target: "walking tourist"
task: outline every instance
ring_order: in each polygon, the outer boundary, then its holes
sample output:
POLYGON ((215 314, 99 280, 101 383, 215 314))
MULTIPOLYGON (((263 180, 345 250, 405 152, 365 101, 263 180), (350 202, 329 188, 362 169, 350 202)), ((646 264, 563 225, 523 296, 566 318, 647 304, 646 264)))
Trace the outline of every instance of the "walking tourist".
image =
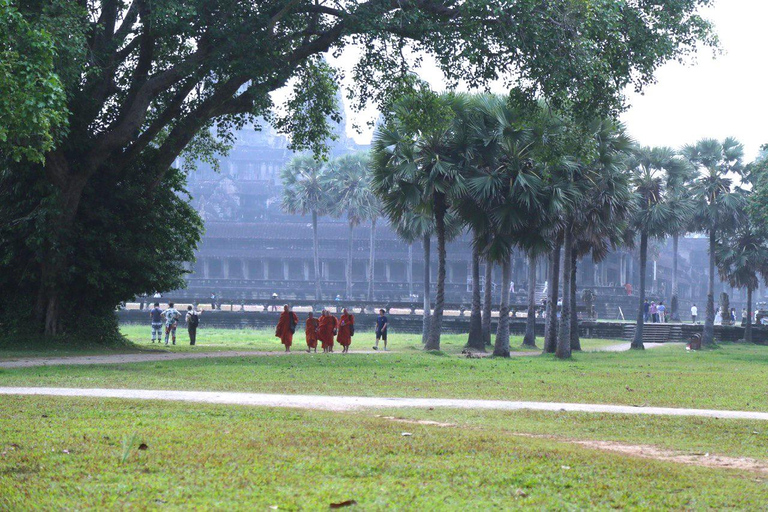
POLYGON ((698 309, 696 305, 694 303, 691 308, 691 310, 692 324, 696 324, 696 322, 698 314, 698 309))
POLYGON ((152 343, 155 343, 155 339, 159 344, 162 340, 163 313, 158 302, 155 302, 153 308, 149 313, 151 321, 152 337, 152 343))
POLYGON ((649 308, 650 321, 653 323, 657 323, 658 321, 658 313, 657 306, 655 302, 656 301, 651 301, 649 308))
POLYGON ((217 297, 215 293, 211 293, 210 299, 211 301, 211 309, 216 311, 217 307, 216 301, 217 303, 217 297))
POLYGON ((657 307, 657 312, 660 324, 661 323, 666 323, 666 308, 664 305, 662 300, 657 307))
POLYGON ((310 352, 314 349, 315 354, 317 351, 318 333, 318 329, 319 323, 317 318, 315 318, 312 311, 310 311, 307 319, 305 325, 305 332, 307 347, 307 352, 310 352))
POLYGON ((281 342, 285 347, 285 352, 290 352, 290 348, 292 344, 292 338, 298 324, 298 316, 290 310, 290 308, 287 304, 283 306, 283 311, 280 316, 276 329, 275 337, 280 338, 281 342))
POLYGON ((321 343, 324 353, 333 353, 334 337, 337 333, 338 321, 336 317, 330 314, 330 312, 325 308, 319 320, 318 334, 318 338, 321 343))
POLYGON ((169 342, 169 335, 172 339, 173 346, 176 344, 176 332, 178 321, 181 315, 178 310, 174 309, 174 302, 169 302, 168 307, 163 313, 165 320, 165 345, 167 346, 169 342))
POLYGON ((202 313, 197 311, 191 305, 187 307, 187 311, 185 319, 187 326, 190 341, 190 345, 193 346, 196 344, 196 334, 197 328, 199 324, 199 315, 202 313))
POLYGON ((379 340, 383 340, 384 346, 384 351, 387 351, 387 339, 388 323, 388 319, 385 315, 385 310, 380 308, 376 323, 376 329, 375 333, 376 337, 376 342, 373 348, 374 350, 378 350, 379 340))
POLYGON ((343 348, 342 353, 348 353, 351 342, 354 335, 354 315, 350 314, 346 308, 343 308, 339 323, 337 341, 343 348))
POLYGON ((746 308, 742 308, 741 319, 741 326, 744 327, 746 326, 747 320, 747 312, 746 308))

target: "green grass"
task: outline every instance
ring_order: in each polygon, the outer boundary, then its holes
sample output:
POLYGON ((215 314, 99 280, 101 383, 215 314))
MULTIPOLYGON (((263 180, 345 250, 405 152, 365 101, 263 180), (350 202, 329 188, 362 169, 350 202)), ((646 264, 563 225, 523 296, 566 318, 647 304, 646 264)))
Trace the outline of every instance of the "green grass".
POLYGON ((269 510, 327 509, 329 504, 353 498, 363 510, 401 509, 406 510, 535 509, 761 509, 768 500, 768 487, 762 477, 746 472, 702 468, 626 457, 545 439, 520 438, 494 423, 487 428, 445 428, 399 424, 363 413, 348 414, 187 404, 35 397, 2 397, 0 407, 0 450, 0 509, 176 508, 269 510), (138 444, 145 443, 149 449, 138 451, 138 444))
MULTIPOLYGON (((768 347, 749 345, 724 345, 721 349, 689 353, 678 345, 640 352, 607 353, 603 352, 579 353, 567 362, 548 356, 520 357, 509 359, 468 359, 458 356, 440 357, 422 352, 418 336, 393 336, 393 353, 372 355, 358 354, 297 354, 263 357, 246 357, 92 366, 55 366, 0 370, 0 386, 31 386, 100 387, 239 391, 306 394, 471 398, 551 401, 768 411, 768 394, 764 390, 768 376, 768 347)), ((454 354, 464 345, 464 336, 447 336, 444 345, 445 353, 454 354)), ((360 333, 352 344, 353 349, 370 349, 371 335, 360 333)))

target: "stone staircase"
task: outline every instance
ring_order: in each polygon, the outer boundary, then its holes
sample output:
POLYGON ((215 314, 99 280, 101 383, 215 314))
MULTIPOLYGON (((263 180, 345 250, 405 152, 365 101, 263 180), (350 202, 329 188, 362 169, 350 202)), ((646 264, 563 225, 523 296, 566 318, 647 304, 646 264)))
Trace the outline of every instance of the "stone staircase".
MULTIPOLYGON (((645 323, 643 329, 643 343, 658 343, 679 342, 683 341, 681 324, 661 323, 645 323)), ((624 324, 623 336, 625 340, 632 341, 635 334, 636 324, 624 324)))
POLYGON ((537 284, 535 292, 535 300, 537 304, 541 304, 544 298, 545 299, 546 297, 544 291, 544 285, 542 282, 541 284, 537 284))

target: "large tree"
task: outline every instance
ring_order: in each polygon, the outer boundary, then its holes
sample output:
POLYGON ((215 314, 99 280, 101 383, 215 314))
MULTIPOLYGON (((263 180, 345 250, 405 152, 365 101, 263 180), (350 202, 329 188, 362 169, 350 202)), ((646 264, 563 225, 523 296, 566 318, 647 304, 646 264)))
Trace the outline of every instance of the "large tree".
MULTIPOLYGON (((618 112, 622 104, 622 92, 628 85, 640 90, 662 63, 693 51, 699 42, 714 43, 710 25, 697 12, 712 0, 670 0, 638 3, 629 0, 545 2, 526 0, 490 4, 484 1, 279 0, 248 2, 237 0, 50 0, 18 0, 15 4, 24 19, 50 34, 56 52, 55 69, 65 93, 65 129, 59 130, 41 165, 25 165, 20 170, 36 175, 44 186, 37 187, 47 218, 27 235, 44 240, 25 265, 36 265, 38 278, 37 307, 30 318, 52 335, 59 331, 64 297, 72 297, 67 268, 80 265, 74 254, 82 239, 76 224, 91 206, 83 201, 89 185, 143 180, 143 195, 153 195, 168 177, 172 163, 190 146, 208 156, 217 149, 208 129, 214 127, 218 141, 229 142, 232 131, 262 114, 290 137, 294 147, 320 149, 332 131, 330 120, 337 118, 335 71, 320 57, 354 43, 362 50, 352 74, 357 102, 384 101, 422 54, 431 54, 451 84, 463 79, 472 87, 502 77, 519 76, 526 93, 573 104, 580 111, 618 112), (293 88, 279 114, 272 115, 272 93, 287 85, 293 88), (147 179, 138 169, 151 169, 154 177, 147 179)), ((19 257, 1 257, 3 272, 19 272, 19 257)), ((9 36, 0 32, 1 46, 7 48, 9 36)))
POLYGON ((700 174, 693 184, 693 227, 708 234, 709 244, 709 267, 706 315, 703 333, 702 343, 706 345, 714 343, 714 321, 715 317, 714 296, 717 254, 716 249, 718 238, 725 235, 736 224, 738 216, 745 206, 745 197, 733 183, 733 176, 743 176, 743 145, 733 138, 726 138, 723 142, 713 139, 703 139, 692 145, 685 146, 682 151, 687 160, 696 167, 700 174))

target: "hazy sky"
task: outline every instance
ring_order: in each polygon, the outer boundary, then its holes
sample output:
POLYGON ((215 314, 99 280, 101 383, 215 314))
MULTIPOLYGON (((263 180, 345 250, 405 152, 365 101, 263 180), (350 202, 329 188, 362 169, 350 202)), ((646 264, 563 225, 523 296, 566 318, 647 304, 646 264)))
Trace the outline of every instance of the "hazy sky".
MULTIPOLYGON (((764 27, 768 16, 768 0, 718 0, 715 6, 705 11, 705 16, 714 22, 725 53, 714 58, 708 49, 700 51, 695 62, 686 64, 670 63, 657 70, 657 83, 647 87, 642 96, 632 93, 628 96, 631 107, 622 117, 633 137, 642 145, 666 145, 677 147, 704 137, 722 138, 733 135, 745 144, 747 161, 755 157, 761 145, 768 142, 768 131, 764 128, 768 119, 765 61, 768 48, 768 30, 764 27)), ((354 60, 354 50, 333 63, 346 69, 354 60)), ((350 128, 349 135, 361 143, 370 142, 371 132, 353 133, 350 128)), ((436 89, 442 88, 432 69, 425 68, 426 77, 436 89)), ((351 118, 361 124, 374 116, 373 112, 351 118)))

